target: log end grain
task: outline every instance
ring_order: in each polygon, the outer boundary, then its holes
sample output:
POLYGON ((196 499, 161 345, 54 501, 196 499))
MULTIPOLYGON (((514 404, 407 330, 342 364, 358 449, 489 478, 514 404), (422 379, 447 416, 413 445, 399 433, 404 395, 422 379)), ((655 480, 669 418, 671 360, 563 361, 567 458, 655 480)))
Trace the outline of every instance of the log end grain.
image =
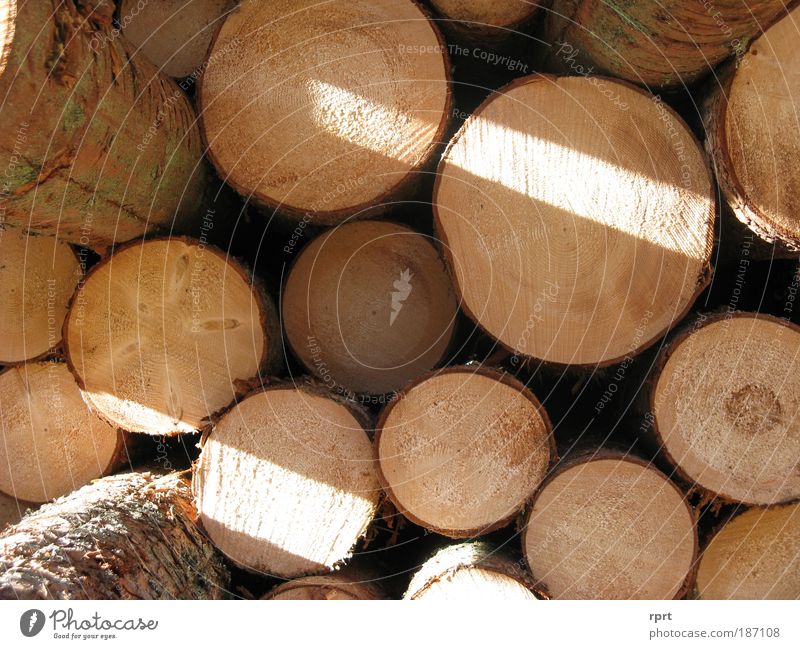
POLYGON ((543 479, 555 454, 549 419, 536 398, 518 382, 498 372, 464 367, 447 369, 425 377, 404 390, 386 408, 376 429, 376 455, 384 488, 400 513, 424 527, 454 538, 474 537, 505 525, 524 505, 543 479))
POLYGON ((331 571, 351 554, 353 547, 366 530, 376 511, 380 490, 374 473, 371 445, 362 424, 349 407, 316 390, 288 385, 270 388, 247 397, 222 417, 206 440, 194 474, 193 487, 201 520, 213 542, 235 563, 249 570, 290 578, 331 571))
POLYGON ((125 439, 123 434, 90 411, 74 378, 64 363, 38 362, 8 368, 0 374, 0 401, 2 405, 2 430, 0 438, 0 491, 24 501, 44 502, 64 495, 113 470, 125 454, 125 439))
POLYGON ((306 367, 333 389, 343 392, 381 394, 396 390, 443 360, 453 338, 458 306, 445 266, 431 241, 424 236, 404 226, 378 221, 361 221, 340 226, 320 236, 305 247, 290 271, 283 298, 282 312, 287 338, 293 350, 306 367))
POLYGON ((3 315, 0 325, 0 363, 14 363, 32 359, 56 348, 61 343, 61 328, 66 315, 68 302, 80 279, 80 267, 77 257, 67 244, 55 238, 25 235, 20 229, 0 229, 0 311, 3 315))
POLYGON ((679 336, 662 355, 661 366, 651 393, 651 405, 657 442, 667 457, 689 483, 724 500, 764 505, 800 498, 800 427, 796 415, 800 394, 800 327, 769 316, 742 313, 734 316, 708 318, 704 325, 679 336))
POLYGON ((628 85, 601 77, 554 77, 537 75, 517 80, 486 101, 463 125, 440 164, 434 196, 435 223, 465 312, 506 347, 527 356, 561 364, 606 365, 647 347, 684 315, 709 280, 715 209, 710 173, 700 145, 678 115, 662 103, 628 85))
POLYGON ((555 599, 668 599, 682 597, 691 585, 697 550, 697 540, 693 512, 676 486, 652 466, 631 458, 598 456, 593 459, 572 462, 557 470, 539 491, 527 519, 523 537, 523 549, 533 577, 555 599))
POLYGON ((697 594, 700 599, 800 599, 800 506, 796 503, 765 508, 753 507, 736 516, 721 527, 712 538, 701 557, 697 577, 697 594))
POLYGON ((267 334, 271 328, 265 298, 237 262, 222 252, 187 238, 152 239, 124 247, 92 268, 73 300, 63 329, 68 361, 92 406, 113 423, 128 431, 162 435, 193 431, 207 425, 211 417, 234 401, 238 382, 255 378, 279 343, 267 334))
POLYGON ((430 158, 446 124, 450 103, 446 57, 440 37, 421 9, 411 0, 336 0, 321 4, 307 0, 292 0, 278 4, 246 0, 229 16, 215 38, 199 92, 201 122, 211 158, 222 177, 244 195, 283 213, 327 224, 337 223, 365 208, 379 208, 414 180, 415 172, 430 158), (306 55, 308 46, 325 57, 306 55))

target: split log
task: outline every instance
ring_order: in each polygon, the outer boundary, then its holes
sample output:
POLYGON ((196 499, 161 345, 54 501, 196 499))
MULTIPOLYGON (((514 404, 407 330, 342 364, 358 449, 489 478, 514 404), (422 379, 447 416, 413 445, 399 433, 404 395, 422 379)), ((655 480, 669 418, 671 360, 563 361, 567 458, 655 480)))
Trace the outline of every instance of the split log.
POLYGON ((458 40, 486 45, 500 43, 517 33, 528 28, 533 18, 539 11, 540 3, 536 0, 507 0, 501 3, 494 0, 431 0, 431 5, 443 19, 436 22, 447 35, 458 40))
POLYGON ((193 487, 201 521, 215 545, 236 564, 248 570, 289 578, 328 572, 349 557, 357 541, 364 535, 377 509, 380 492, 374 472, 371 447, 362 416, 349 403, 333 400, 327 392, 310 386, 276 385, 249 396, 224 415, 203 442, 201 455, 194 474, 193 487))
POLYGON ((376 428, 375 446, 380 478, 385 491, 400 513, 421 526, 452 538, 474 537, 504 526, 515 517, 541 483, 555 454, 555 444, 548 416, 534 395, 515 379, 504 373, 483 368, 455 367, 424 376, 403 390, 385 409, 376 428))
POLYGON ((660 355, 647 388, 652 436, 656 447, 684 482, 710 499, 760 505, 768 505, 800 498, 800 423, 795 415, 800 398, 800 327, 774 317, 759 314, 737 313, 705 316, 678 334, 660 355))
POLYGON ((785 15, 787 2, 783 0, 718 0, 701 4, 693 0, 663 0, 657 5, 636 0, 623 0, 611 3, 603 0, 553 0, 545 25, 545 38, 551 45, 550 63, 559 70, 591 67, 597 71, 649 86, 669 86, 688 85, 710 72, 714 66, 734 54, 739 54, 746 48, 748 41, 781 15, 785 15))
POLYGON ((693 582, 698 543, 693 511, 678 488, 654 467, 634 457, 608 452, 599 452, 592 456, 572 459, 556 469, 539 491, 527 518, 523 536, 524 553, 534 579, 555 599, 679 599, 687 593, 693 582))
POLYGON ((188 483, 176 473, 157 478, 150 473, 130 473, 105 478, 41 508, 7 530, 0 540, 0 599, 223 599, 227 593, 229 574, 222 560, 197 526, 188 483))
POLYGON ((305 366, 331 388, 343 393, 350 392, 380 395, 400 388, 444 359, 453 337, 458 307, 450 280, 441 257, 426 237, 403 226, 379 221, 351 222, 331 230, 315 239, 303 250, 290 271, 284 292, 282 313, 286 335, 291 348, 305 366))
POLYGON ((714 535, 704 551, 700 560, 697 578, 697 594, 700 599, 751 599, 755 600, 770 599, 791 600, 800 598, 800 503, 765 508, 757 507, 748 509, 723 525, 714 535))
POLYGON ((405 196, 419 177, 418 170, 431 158, 445 129, 450 108, 447 55, 442 39, 416 3, 409 0, 333 0, 323 3, 307 0, 290 0, 280 3, 244 0, 216 34, 199 90, 198 107, 210 157, 221 177, 249 199, 292 218, 323 224, 341 223, 352 215, 365 216, 368 210, 376 212, 405 196), (326 54, 323 58, 305 55, 309 48, 326 54))
POLYGON ((486 543, 473 542, 443 547, 424 563, 414 575, 404 596, 405 600, 446 601, 514 601, 537 600, 531 580, 520 566, 520 561, 516 561, 486 543))
POLYGON ((201 70, 214 33, 233 4, 232 0, 162 0, 150 2, 140 9, 141 0, 122 0, 119 6, 119 21, 123 34, 162 72, 174 78, 185 78, 201 70))
POLYGON ((127 460, 125 435, 90 411, 74 378, 64 363, 47 361, 9 367, 0 374, 0 406, 2 410, 2 429, 0 433, 0 491, 19 499, 35 502, 45 502, 69 493, 93 480, 111 472, 127 460))
POLYGON ((362 600, 379 600, 386 599, 386 595, 377 581, 360 575, 345 567, 342 571, 331 574, 299 578, 279 585, 266 594, 262 599, 279 601, 300 600, 343 601, 362 600))
POLYGON ((249 381, 276 363, 281 350, 272 306, 240 265, 221 251, 186 237, 136 242, 123 247, 93 267, 73 299, 63 328, 67 360, 89 402, 101 415, 124 430, 160 435, 191 432, 206 426, 213 416, 234 401, 240 382, 249 381))
POLYGON ((709 280, 714 229, 715 203, 710 174, 700 145, 678 115, 661 102, 627 84, 600 77, 554 77, 537 75, 519 79, 486 101, 462 126, 440 164, 434 195, 435 224, 464 311, 504 346, 522 355, 560 364, 610 365, 649 346, 685 314, 709 280))
POLYGON ((706 146, 713 163, 721 190, 734 215, 767 243, 776 244, 776 254, 796 257, 800 251, 800 220, 797 215, 800 204, 800 187, 796 181, 796 171, 800 153, 800 121, 796 108, 800 101, 800 79, 795 71, 800 65, 800 51, 797 47, 800 11, 798 7, 753 42, 742 59, 724 69, 705 106, 706 146))
POLYGON ((7 18, 0 26, 0 42, 4 43, 0 72, 0 167, 6 170, 0 198, 0 207, 7 223, 51 235, 91 248, 102 249, 115 242, 129 240, 159 226, 181 225, 194 217, 202 200, 204 176, 201 143, 192 107, 179 88, 142 57, 135 55, 133 46, 112 28, 113 3, 108 0, 77 0, 25 2, 1 0, 0 13, 7 18))
POLYGON ((0 311, 3 315, 0 325, 0 363, 14 363, 33 359, 57 348, 61 341, 61 328, 67 312, 67 304, 81 277, 79 262, 74 252, 66 243, 50 237, 28 236, 15 229, 0 229, 0 311))

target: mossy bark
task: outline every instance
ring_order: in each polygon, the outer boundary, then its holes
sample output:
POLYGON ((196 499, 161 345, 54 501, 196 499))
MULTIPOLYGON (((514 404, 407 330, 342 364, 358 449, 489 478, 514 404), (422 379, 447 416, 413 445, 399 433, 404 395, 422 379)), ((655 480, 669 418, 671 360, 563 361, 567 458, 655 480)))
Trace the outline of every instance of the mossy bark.
POLYGON ((131 239, 157 227, 184 226, 199 210, 205 175, 200 138, 192 106, 179 88, 139 54, 112 26, 113 4, 107 0, 43 0, 21 3, 14 0, 0 0, 0 10, 13 17, 0 32, 0 156, 0 222, 39 232, 57 235, 70 242, 101 250, 114 243, 131 239))

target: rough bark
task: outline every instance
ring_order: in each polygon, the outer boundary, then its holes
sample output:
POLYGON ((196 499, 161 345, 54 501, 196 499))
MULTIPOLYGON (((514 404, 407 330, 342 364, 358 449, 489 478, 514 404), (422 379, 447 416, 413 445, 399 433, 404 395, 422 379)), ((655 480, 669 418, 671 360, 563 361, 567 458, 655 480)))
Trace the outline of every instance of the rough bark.
POLYGON ((4 13, 15 17, 0 30, 0 96, 4 97, 0 111, 0 168, 6 169, 0 199, 3 222, 46 234, 56 234, 73 243, 100 250, 115 242, 129 240, 159 226, 183 225, 197 214, 202 197, 205 172, 201 157, 201 143, 192 108, 181 90, 143 57, 111 26, 112 4, 107 0, 42 0, 35 2, 2 1, 4 13))
POLYGON ((229 574, 220 557, 195 523, 196 512, 192 503, 189 485, 179 474, 157 477, 148 473, 129 473, 102 479, 29 515, 0 538, 0 599, 220 599, 226 597, 229 574))

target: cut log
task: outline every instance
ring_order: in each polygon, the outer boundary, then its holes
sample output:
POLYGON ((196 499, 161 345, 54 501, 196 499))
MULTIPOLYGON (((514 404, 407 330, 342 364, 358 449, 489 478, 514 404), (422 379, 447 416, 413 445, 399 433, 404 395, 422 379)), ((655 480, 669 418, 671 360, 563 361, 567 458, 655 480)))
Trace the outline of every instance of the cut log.
POLYGON ((688 85, 712 71, 713 67, 733 54, 739 54, 746 48, 748 41, 778 17, 786 13, 787 0, 717 0, 701 4, 693 0, 661 0, 657 6, 636 0, 623 0, 611 3, 604 0, 554 0, 545 25, 545 38, 551 46, 550 63, 560 70, 592 69, 648 86, 667 86, 688 85))
POLYGON ((0 434, 0 491, 22 500, 44 502, 67 494, 95 479, 111 472, 127 459, 124 434, 101 419, 89 409, 74 378, 64 363, 44 361, 11 367, 0 373, 0 407, 2 411, 2 427, 0 434))
POLYGON ((141 0, 122 0, 119 7, 119 21, 124 35, 135 46, 162 72, 174 78, 183 78, 200 72, 214 33, 223 20, 226 13, 234 4, 234 0, 160 0, 156 2, 147 2, 141 9, 141 0))
POLYGON ((800 503, 765 508, 753 507, 738 515, 721 527, 713 537, 704 551, 699 564, 697 580, 697 594, 700 599, 745 599, 760 600, 765 599, 794 600, 800 598, 800 503))
POLYGON ((213 415, 234 401, 239 383, 256 378, 261 367, 271 368, 281 350, 271 305, 240 265, 221 251, 186 237, 137 242, 123 247, 93 267, 73 299, 63 330, 67 359, 90 404, 109 421, 125 430, 160 435, 190 432, 205 427, 213 415))
POLYGON ((39 505, 32 503, 23 502, 0 492, 0 534, 2 534, 8 526, 18 523, 23 517, 27 511, 35 509, 39 505))
POLYGON ((604 452, 585 458, 575 458, 558 468, 539 491, 527 518, 523 536, 524 553, 534 579, 555 599, 676 599, 685 595, 692 584, 698 543, 693 512, 679 489, 654 467, 636 458, 604 452))
POLYGON ((531 581, 518 562, 485 543, 474 542, 444 547, 427 560, 414 575, 404 596, 405 600, 446 601, 515 601, 536 600, 531 581))
POLYGON ((0 363, 14 363, 35 358, 57 348, 61 341, 61 328, 67 312, 67 305, 81 277, 78 259, 72 250, 66 243, 50 237, 27 236, 17 229, 0 229, 0 311, 4 315, 0 324, 0 363))
POLYGON ((301 600, 343 601, 362 600, 378 600, 387 599, 385 594, 377 581, 361 577, 346 568, 334 574, 305 577, 293 580, 280 585, 270 591, 261 599, 278 601, 301 600))
POLYGON ((0 111, 0 165, 5 171, 0 207, 8 223, 52 235, 86 247, 103 249, 114 242, 130 240, 155 227, 185 224, 195 216, 202 199, 204 176, 201 143, 192 107, 179 88, 142 57, 134 55, 134 48, 111 28, 112 3, 108 0, 66 0, 58 3, 0 0, 0 14, 12 18, 1 22, 0 34, 4 55, 0 64, 0 96, 4 97, 0 111))
POLYGON ((555 445, 548 416, 534 395, 519 382, 506 374, 485 368, 455 367, 427 375, 403 390, 385 409, 376 428, 375 444, 380 479, 387 494, 400 513, 421 526, 452 538, 468 538, 484 534, 507 524, 527 502, 543 479, 555 454, 555 445))
POLYGON ((221 599, 227 596, 229 574, 221 558, 197 526, 188 483, 176 473, 160 477, 147 473, 131 473, 104 478, 30 514, 0 537, 0 599, 221 599))
POLYGON ((331 230, 315 239, 303 250, 290 272, 284 293, 282 313, 287 339, 301 362, 331 388, 343 393, 350 392, 380 395, 400 388, 444 359, 453 337, 458 306, 446 268, 435 248, 426 237, 403 226, 377 221, 349 223, 331 230))
POLYGON ((202 523, 216 546, 236 564, 250 570, 288 578, 328 572, 349 557, 357 541, 363 536, 377 509, 380 491, 374 472, 371 446, 360 414, 347 403, 332 399, 326 391, 308 386, 277 385, 247 397, 221 418, 205 441, 194 476, 193 487, 202 523))
POLYGON ((364 216, 369 208, 376 212, 403 197, 418 178, 417 170, 431 158, 446 126, 450 104, 447 57, 443 41, 417 4, 409 0, 333 0, 323 3, 310 0, 289 0, 279 3, 244 0, 216 34, 198 95, 201 124, 211 159, 222 177, 244 196, 288 216, 324 224, 340 223, 352 215, 364 216))
POLYGON ((796 73, 800 60, 798 47, 800 11, 798 6, 755 41, 741 60, 721 73, 719 83, 707 101, 705 119, 707 135, 706 146, 713 163, 721 190, 736 217, 764 240, 777 245, 776 252, 782 256, 796 256, 800 250, 800 188, 796 180, 796 171, 800 157, 800 120, 797 110, 800 99, 800 78, 796 73))
POLYGON ((715 208, 711 179, 700 145, 677 114, 657 100, 626 84, 599 77, 554 77, 536 75, 517 80, 481 105, 456 135, 440 165, 434 195, 435 224, 465 312, 500 343, 519 354, 561 364, 609 365, 650 345, 686 313, 709 279, 715 208))
POLYGON ((800 328, 788 322, 766 315, 739 313, 709 316, 677 335, 658 360, 649 390, 652 429, 657 447, 687 484, 713 498, 750 504, 767 505, 800 498, 800 424, 796 416, 800 393, 800 328))
POLYGON ((507 0, 501 3, 494 0, 431 0, 431 5, 443 19, 436 22, 445 33, 458 39, 477 43, 485 46, 501 42, 516 33, 527 28, 533 17, 537 14, 540 4, 537 0, 507 0))

